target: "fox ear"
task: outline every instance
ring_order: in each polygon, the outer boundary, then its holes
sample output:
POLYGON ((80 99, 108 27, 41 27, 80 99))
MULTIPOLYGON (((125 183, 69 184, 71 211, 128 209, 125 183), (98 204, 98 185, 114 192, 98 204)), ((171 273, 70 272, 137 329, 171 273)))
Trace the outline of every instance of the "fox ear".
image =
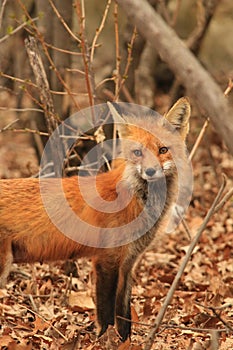
POLYGON ((189 100, 187 97, 182 97, 177 101, 165 115, 165 117, 168 121, 168 122, 172 124, 180 134, 183 140, 184 138, 184 141, 189 131, 189 120, 191 112, 191 108, 189 100))
POLYGON ((107 102, 107 104, 112 116, 118 132, 120 138, 127 134, 127 125, 126 121, 122 115, 120 115, 120 114, 116 108, 117 106, 117 104, 113 104, 109 102, 107 102))

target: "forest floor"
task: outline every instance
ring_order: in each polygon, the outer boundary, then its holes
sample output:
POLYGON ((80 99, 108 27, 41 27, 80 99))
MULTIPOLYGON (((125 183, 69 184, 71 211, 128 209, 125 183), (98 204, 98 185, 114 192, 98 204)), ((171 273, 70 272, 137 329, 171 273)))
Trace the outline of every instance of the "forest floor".
MULTIPOLYGON (((108 333, 97 341, 96 334, 91 265, 86 259, 48 264, 14 264, 5 289, 0 289, 0 349, 18 350, 51 349, 69 350, 74 349, 100 349, 139 350, 143 348, 148 333, 153 325, 190 242, 189 238, 182 224, 173 233, 160 235, 144 255, 135 272, 135 281, 132 294, 132 309, 133 329, 131 343, 121 344, 113 328, 108 330, 108 333)), ((191 258, 162 323, 153 345, 154 350, 169 350, 173 349, 186 350, 199 350, 210 349, 233 350, 233 203, 232 198, 209 222, 191 258)), ((185 217, 191 233, 194 236, 216 195, 222 181, 222 172, 228 176, 227 189, 233 187, 233 160, 210 125, 193 159, 194 188, 191 204, 185 217)), ((26 177, 36 173, 38 169, 36 153, 32 145, 31 134, 8 131, 0 133, 0 178, 26 177)), ((204 121, 193 114, 190 135, 188 142, 190 150, 204 121)), ((17 117, 12 113, 5 112, 0 114, 0 130, 17 117)))

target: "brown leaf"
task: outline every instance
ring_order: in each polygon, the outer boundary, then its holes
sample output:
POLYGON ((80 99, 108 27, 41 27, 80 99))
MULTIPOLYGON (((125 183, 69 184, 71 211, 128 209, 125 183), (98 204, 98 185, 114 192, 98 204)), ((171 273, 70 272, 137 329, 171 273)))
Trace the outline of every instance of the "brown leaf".
POLYGON ((84 312, 89 310, 93 310, 95 307, 95 305, 92 298, 89 294, 89 293, 85 291, 81 291, 77 292, 71 291, 68 302, 71 307, 76 310, 80 312, 84 312))
POLYGON ((49 324, 42 320, 40 317, 36 316, 35 317, 35 321, 33 322, 35 329, 34 327, 34 332, 37 332, 39 329, 39 331, 43 331, 49 327, 49 324))
POLYGON ((143 348, 141 347, 142 346, 136 345, 131 344, 129 338, 117 348, 119 349, 117 350, 140 350, 143 348))
POLYGON ((135 306, 131 306, 131 318, 133 322, 139 322, 139 318, 137 313, 134 307, 135 306))
POLYGON ((130 344, 130 339, 128 338, 124 343, 120 344, 120 347, 119 345, 118 350, 129 350, 131 345, 130 344))
POLYGON ((9 350, 32 350, 32 346, 31 343, 27 344, 22 343, 18 343, 14 341, 10 343, 9 344, 7 348, 9 350))
POLYGON ((6 347, 10 344, 9 343, 13 341, 12 337, 8 335, 4 335, 0 337, 0 348, 5 347, 6 347))

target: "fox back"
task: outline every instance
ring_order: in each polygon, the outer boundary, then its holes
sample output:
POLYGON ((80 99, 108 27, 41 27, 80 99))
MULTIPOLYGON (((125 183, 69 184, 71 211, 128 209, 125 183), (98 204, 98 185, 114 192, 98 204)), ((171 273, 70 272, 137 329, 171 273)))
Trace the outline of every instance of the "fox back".
POLYGON ((177 194, 177 164, 184 168, 186 161, 185 139, 188 132, 190 106, 187 98, 181 98, 165 116, 156 121, 152 114, 137 116, 117 110, 109 103, 109 108, 115 122, 121 144, 121 156, 115 162, 112 171, 99 174, 95 177, 76 177, 57 179, 22 179, 0 180, 0 282, 2 286, 6 283, 11 263, 52 261, 83 257, 92 257, 96 280, 96 312, 100 336, 104 333, 109 325, 116 325, 119 334, 124 341, 130 335, 131 323, 125 319, 130 319, 130 301, 132 281, 131 272, 136 261, 152 241, 157 231, 165 228, 169 218, 170 208, 177 194))

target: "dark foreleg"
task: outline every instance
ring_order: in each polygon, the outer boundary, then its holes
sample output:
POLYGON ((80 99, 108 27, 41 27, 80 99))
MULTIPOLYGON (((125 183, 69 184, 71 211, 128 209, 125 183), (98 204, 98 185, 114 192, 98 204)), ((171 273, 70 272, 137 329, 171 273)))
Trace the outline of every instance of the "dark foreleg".
POLYGON ((119 268, 115 261, 107 262, 95 261, 94 266, 96 278, 96 309, 98 325, 100 326, 99 335, 100 337, 107 329, 109 325, 114 325, 115 308, 115 304, 116 292, 118 280, 118 270, 119 268))
POLYGON ((124 341, 130 336, 131 330, 131 308, 130 304, 131 298, 132 283, 131 268, 130 264, 120 267, 116 301, 116 309, 115 313, 117 330, 123 341, 124 341), (122 319, 122 317, 126 319, 122 319))

